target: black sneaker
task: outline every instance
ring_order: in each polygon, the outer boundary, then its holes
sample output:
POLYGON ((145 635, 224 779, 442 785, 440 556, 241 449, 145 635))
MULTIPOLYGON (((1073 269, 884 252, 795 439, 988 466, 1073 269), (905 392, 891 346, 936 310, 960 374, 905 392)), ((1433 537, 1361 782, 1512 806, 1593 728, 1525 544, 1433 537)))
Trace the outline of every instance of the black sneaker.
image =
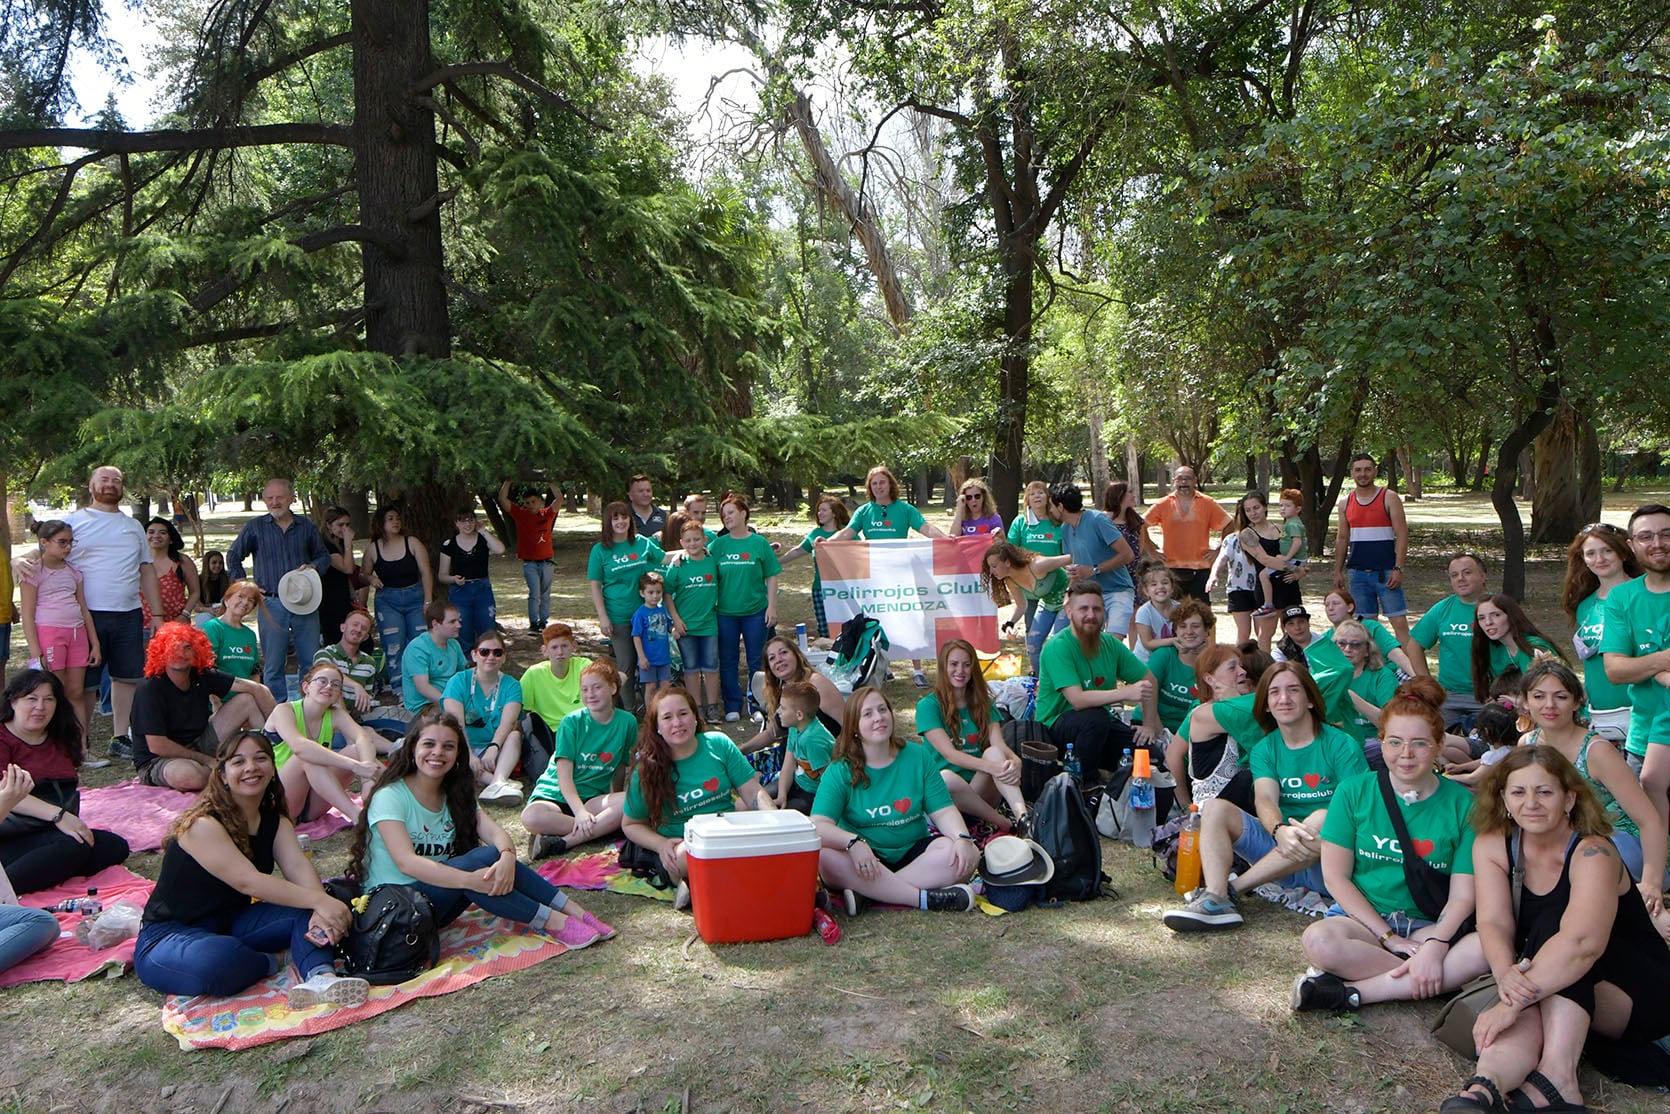
POLYGON ((110 758, 132 761, 134 757, 134 748, 130 735, 116 735, 111 738, 108 748, 108 754, 110 758))
POLYGON ((1360 993, 1337 976, 1326 972, 1314 974, 1308 972, 1298 976, 1293 985, 1290 1002, 1293 1011, 1328 1011, 1336 1013, 1358 1009, 1360 1005, 1360 993))
POLYGON ((925 890, 927 911, 969 912, 974 908, 974 895, 971 887, 966 884, 957 884, 951 886, 925 890))
POLYGON ((565 853, 568 849, 568 845, 563 837, 552 835, 529 833, 529 861, 535 861, 552 856, 565 853))

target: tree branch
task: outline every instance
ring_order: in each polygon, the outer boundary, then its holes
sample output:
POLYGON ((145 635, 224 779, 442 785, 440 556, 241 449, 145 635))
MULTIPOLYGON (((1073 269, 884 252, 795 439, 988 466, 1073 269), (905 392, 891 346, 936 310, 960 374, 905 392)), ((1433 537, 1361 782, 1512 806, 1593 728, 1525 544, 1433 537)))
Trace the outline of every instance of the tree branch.
POLYGON ((475 62, 443 66, 421 79, 406 91, 414 97, 455 78, 470 76, 494 76, 510 82, 546 101, 573 114, 599 130, 612 130, 589 115, 565 97, 511 66, 508 62, 475 62))
MULTIPOLYGON (((345 242, 366 242, 374 244, 393 257, 400 258, 405 254, 400 244, 360 225, 347 225, 316 231, 290 241, 295 246, 305 252, 313 252, 332 245, 345 242)), ((231 295, 250 277, 259 272, 258 268, 248 274, 233 270, 228 271, 192 298, 189 303, 193 313, 202 314, 231 295)))
POLYGON ((289 143, 334 145, 349 148, 353 147, 353 132, 351 128, 329 123, 289 123, 189 130, 167 129, 144 132, 116 132, 87 129, 46 128, 0 131, 0 150, 40 147, 67 147, 109 154, 222 149, 277 145, 289 143))
POLYGON ((286 56, 273 60, 243 76, 246 85, 251 86, 296 64, 326 51, 351 44, 352 40, 351 32, 344 32, 312 43, 286 56))

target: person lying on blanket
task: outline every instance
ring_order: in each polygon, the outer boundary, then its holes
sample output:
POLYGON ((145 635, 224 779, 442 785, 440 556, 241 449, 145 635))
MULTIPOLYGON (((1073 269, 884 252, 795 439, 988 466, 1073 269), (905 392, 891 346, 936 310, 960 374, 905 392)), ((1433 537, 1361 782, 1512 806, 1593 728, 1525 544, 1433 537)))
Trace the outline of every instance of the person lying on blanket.
POLYGON ((576 950, 613 936, 614 931, 517 859, 513 842, 500 826, 478 808, 466 747, 464 727, 455 717, 431 706, 418 714, 369 793, 355 828, 349 871, 368 892, 381 884, 406 884, 424 893, 433 904, 437 927, 447 926, 473 904, 496 916, 527 925, 576 950))
POLYGON ((264 734, 246 729, 221 742, 202 794, 171 826, 157 883, 146 906, 134 954, 135 972, 144 985, 167 994, 228 997, 279 971, 279 955, 287 948, 301 978, 287 993, 290 1007, 362 1004, 369 990, 365 980, 335 975, 333 945, 348 932, 352 918, 347 906, 326 892, 296 837, 276 773, 273 745, 264 734))

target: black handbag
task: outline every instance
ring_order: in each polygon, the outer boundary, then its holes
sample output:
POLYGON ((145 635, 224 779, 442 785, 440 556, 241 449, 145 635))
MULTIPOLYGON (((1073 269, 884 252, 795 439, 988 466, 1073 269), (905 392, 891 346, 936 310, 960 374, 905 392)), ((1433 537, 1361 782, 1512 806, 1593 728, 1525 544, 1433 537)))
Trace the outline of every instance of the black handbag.
POLYGON ((404 982, 435 966, 439 957, 439 934, 431 902, 425 894, 410 885, 386 884, 374 888, 364 896, 364 910, 355 912, 351 929, 341 945, 347 974, 361 978, 372 984, 384 985, 404 982))

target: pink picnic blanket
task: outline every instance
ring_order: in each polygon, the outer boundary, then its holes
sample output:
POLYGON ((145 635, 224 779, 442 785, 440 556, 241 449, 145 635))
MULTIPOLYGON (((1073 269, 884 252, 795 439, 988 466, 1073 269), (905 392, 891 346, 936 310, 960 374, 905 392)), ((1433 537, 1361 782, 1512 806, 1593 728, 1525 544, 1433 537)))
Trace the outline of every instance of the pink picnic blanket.
MULTIPOLYGON (((0 988, 36 981, 80 981, 101 973, 115 978, 132 962, 135 940, 129 939, 109 949, 94 951, 82 944, 75 936, 75 929, 83 917, 74 913, 56 913, 61 932, 58 940, 39 953, 0 973, 0 988)), ((20 905, 44 908, 67 899, 86 896, 88 888, 97 887, 99 899, 108 907, 123 899, 143 909, 155 885, 118 864, 85 879, 76 879, 58 887, 20 896, 20 905)))
MULTIPOLYGON (((107 830, 124 837, 132 851, 155 851, 161 848, 169 826, 195 799, 195 793, 145 786, 135 780, 101 788, 86 789, 81 792, 80 818, 90 827, 107 830)), ((319 819, 298 826, 297 831, 316 839, 322 839, 349 826, 349 822, 333 808, 319 819)))
POLYGON ((459 990, 493 976, 529 967, 570 950, 552 938, 540 933, 526 934, 522 927, 473 907, 441 933, 441 962, 434 968, 402 984, 372 987, 367 1002, 355 1007, 314 1006, 291 1011, 285 995, 295 975, 290 966, 232 998, 170 996, 163 1007, 163 1025, 185 1050, 220 1048, 238 1050, 293 1037, 312 1036, 381 1014, 422 997, 437 996, 459 990))
POLYGON ((597 891, 605 890, 671 902, 675 896, 673 890, 657 888, 648 881, 620 868, 616 850, 591 852, 572 859, 552 859, 538 864, 536 870, 539 875, 554 885, 573 889, 597 891))

